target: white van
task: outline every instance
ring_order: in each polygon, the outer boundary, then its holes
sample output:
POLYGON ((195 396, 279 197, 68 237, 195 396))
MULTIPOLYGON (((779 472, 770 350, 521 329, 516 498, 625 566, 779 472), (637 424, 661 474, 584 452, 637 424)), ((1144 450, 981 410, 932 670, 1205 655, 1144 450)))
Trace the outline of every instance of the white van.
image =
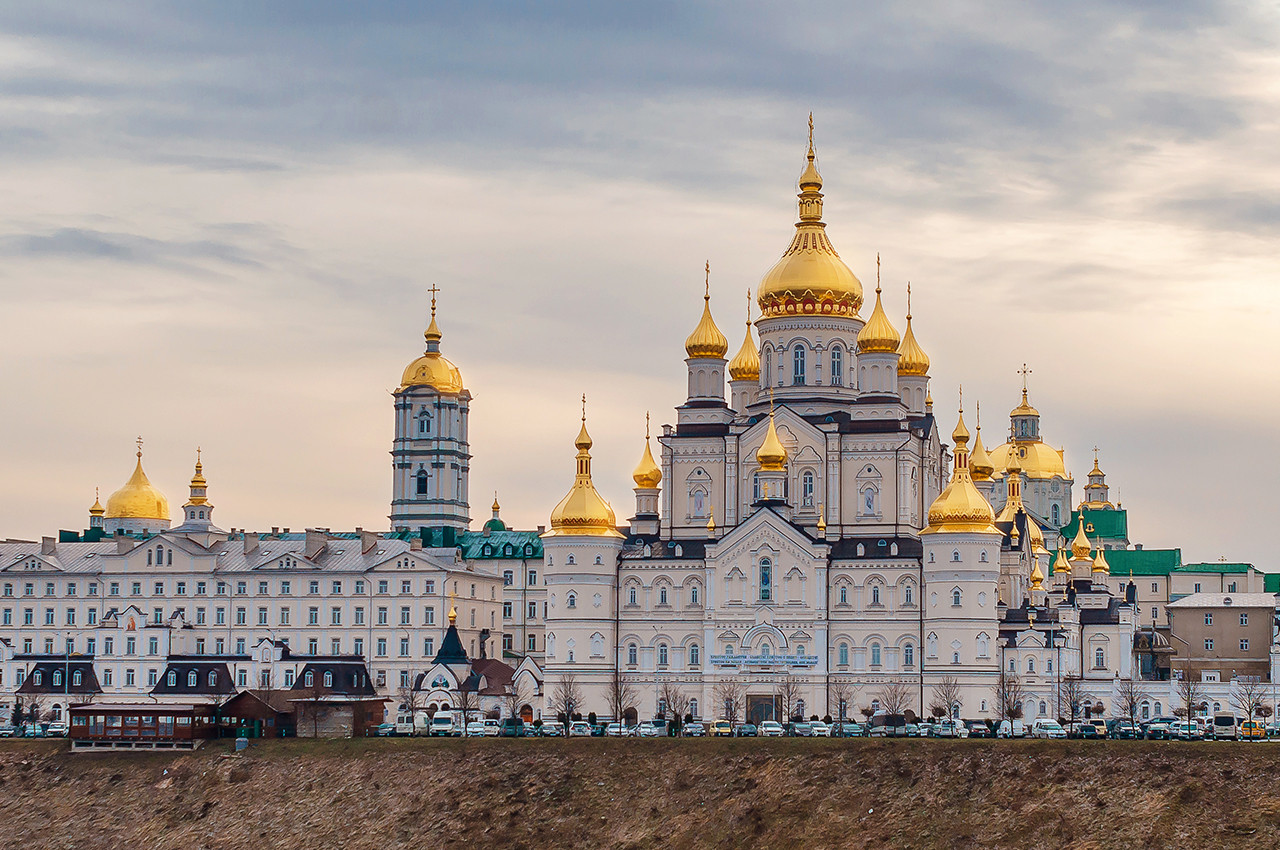
POLYGON ((1032 737, 1046 739, 1064 739, 1068 736, 1066 730, 1055 720, 1042 718, 1034 721, 1032 729, 1032 737))
POLYGON ((439 711, 432 717, 429 729, 429 737, 458 737, 462 735, 462 728, 456 721, 452 711, 439 711))
POLYGON ((997 729, 996 736, 999 738, 1020 738, 1027 736, 1027 731, 1024 723, 1022 719, 1016 719, 1012 720, 1006 719, 1001 721, 997 729))
POLYGON ((1228 739, 1235 740, 1239 737, 1238 732, 1239 726, 1238 719, 1230 712, 1215 712, 1212 718, 1212 737, 1216 740, 1228 739))

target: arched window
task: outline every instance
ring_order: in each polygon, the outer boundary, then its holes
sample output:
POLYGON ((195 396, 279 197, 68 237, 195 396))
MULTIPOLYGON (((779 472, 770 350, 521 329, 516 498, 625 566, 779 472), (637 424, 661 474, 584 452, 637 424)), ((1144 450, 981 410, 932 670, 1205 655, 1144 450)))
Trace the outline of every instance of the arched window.
POLYGON ((575 556, 571 553, 566 557, 566 565, 574 565, 576 562, 575 556))
POLYGON ((772 597, 772 567, 770 559, 766 558, 762 558, 759 567, 759 576, 760 584, 759 597, 761 601, 770 601, 772 597))
POLYGON ((628 591, 628 604, 633 606, 637 605, 637 592, 635 587, 630 587, 628 591))
POLYGON ((189 671, 188 678, 188 687, 196 687, 198 684, 198 675, 197 671, 193 670, 189 671))
POLYGON ((668 665, 669 661, 669 653, 668 646, 664 643, 659 645, 658 650, 658 665, 664 667, 668 665))
POLYGON ((1042 699, 1039 703, 1039 715, 1044 716, 1047 711, 1047 703, 1042 699))
POLYGON ((1160 716, 1162 713, 1162 704, 1157 700, 1154 704, 1154 710, 1155 716, 1160 716))
POLYGON ((849 648, 847 644, 841 643, 838 649, 838 663, 842 666, 847 666, 849 662, 849 648))
POLYGON ((764 354, 764 362, 761 374, 762 383, 766 386, 771 385, 774 379, 772 373, 773 369, 772 358, 773 351, 770 347, 766 347, 764 354))
POLYGON ((693 499, 693 516, 698 517, 705 516, 705 493, 700 489, 694 491, 692 495, 693 499))
POLYGON ((170 670, 167 674, 166 679, 166 683, 168 687, 176 687, 177 679, 177 674, 175 670, 170 670))
POLYGON ((156 565, 164 565, 164 546, 156 546, 156 565))
POLYGON ((871 605, 878 606, 882 604, 881 599, 881 588, 877 585, 873 585, 871 589, 871 605))
POLYGON ((38 670, 33 673, 31 678, 35 685, 38 686, 42 684, 42 672, 38 670))
POLYGON ((803 385, 807 383, 806 376, 806 352, 802 344, 797 344, 793 354, 793 385, 803 385))
POLYGON ((1060 525, 1060 510, 1059 505, 1053 504, 1051 507, 1051 523, 1056 527, 1060 525))
POLYGON ((633 666, 637 664, 638 658, 638 649, 636 644, 632 643, 628 645, 627 663, 633 666))
POLYGON ((962 604, 962 594, 960 588, 955 588, 952 592, 952 603, 953 607, 960 607, 962 604))
POLYGON ((1150 717, 1150 708, 1151 708, 1149 703, 1144 702, 1141 706, 1141 718, 1144 720, 1148 720, 1150 717))
POLYGON ((597 565, 601 565, 602 563, 602 556, 598 554, 595 557, 594 563, 597 565))
POLYGON ((418 431, 419 435, 429 435, 431 431, 432 418, 430 412, 424 407, 418 415, 418 431))
POLYGON ((210 671, 207 678, 208 686, 211 687, 217 687, 217 671, 210 671))
POLYGON ((659 605, 664 605, 664 606, 668 604, 668 592, 667 587, 663 586, 659 590, 659 605))
POLYGON ((1035 661, 1034 657, 1029 657, 1027 660, 1027 672, 1031 674, 1035 673, 1035 661))
POLYGON ((848 604, 847 591, 847 585, 841 585, 839 589, 839 602, 842 604, 848 604))
POLYGON ((860 557, 865 555, 865 545, 862 543, 858 543, 856 547, 856 555, 860 557))
POLYGON ((1104 668, 1106 665, 1105 650, 1100 647, 1095 650, 1094 664, 1095 668, 1104 668))
POLYGON ((952 556, 951 558, 952 562, 960 562, 961 558, 960 554, 958 550, 953 550, 952 556))
POLYGON ((837 345, 832 348, 831 357, 830 382, 832 386, 843 386, 843 351, 841 347, 837 345))
POLYGON ((689 707, 688 712, 691 716, 695 717, 699 717, 698 710, 698 703, 696 698, 692 698, 689 702, 689 707))
POLYGON ((570 591, 566 598, 566 603, 567 607, 571 609, 576 608, 576 595, 570 591))
POLYGON ((903 604, 907 606, 914 606, 914 588, 912 584, 908 584, 903 586, 903 604))
POLYGON ((881 645, 877 642, 873 642, 870 647, 871 657, 871 667, 877 667, 881 666, 881 645))
POLYGON ((325 671, 323 675, 323 686, 327 688, 332 687, 333 683, 333 675, 331 671, 325 671))
POLYGON ((63 675, 61 671, 54 671, 52 678, 54 688, 62 685, 63 675))
POLYGON ((690 586, 690 602, 693 606, 699 604, 699 588, 697 584, 690 586))
POLYGON ((761 490, 760 477, 758 473, 754 473, 752 481, 753 495, 753 501, 759 501, 762 497, 761 490))
POLYGON ((957 651, 953 651, 953 655, 952 664, 960 664, 960 653, 957 651))
POLYGON ((700 646, 696 643, 692 643, 689 648, 689 662, 690 666, 700 666, 700 646))
POLYGON ((802 492, 803 506, 810 507, 814 506, 815 475, 810 471, 804 471, 802 478, 802 492))
POLYGON ((980 563, 988 563, 988 558, 987 553, 985 550, 981 550, 979 559, 980 563))
POLYGON ((420 469, 416 475, 416 495, 420 496, 424 496, 428 495, 428 479, 429 473, 424 469, 420 469))
POLYGON ((314 674, 312 671, 308 671, 304 677, 304 687, 309 688, 314 687, 314 674))
POLYGON ((768 657, 773 655, 772 646, 768 641, 764 641, 761 645, 760 655, 768 657))
POLYGON ((914 646, 909 643, 904 646, 903 655, 903 660, 904 666, 909 667, 914 666, 914 646))

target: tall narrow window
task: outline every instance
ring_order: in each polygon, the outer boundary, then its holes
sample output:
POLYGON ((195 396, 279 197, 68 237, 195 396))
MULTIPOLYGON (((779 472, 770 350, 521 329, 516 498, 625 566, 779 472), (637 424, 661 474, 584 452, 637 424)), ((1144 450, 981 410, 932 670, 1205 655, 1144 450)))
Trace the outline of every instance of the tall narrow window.
POLYGON ((806 376, 806 353, 803 345, 797 345, 793 354, 793 385, 803 385, 807 383, 806 376))
POLYGON ((762 373, 762 383, 767 386, 773 384, 772 369, 773 371, 772 356, 772 348, 766 348, 764 355, 764 363, 762 373))
POLYGON ((914 646, 909 643, 904 646, 903 655, 903 662, 905 667, 912 667, 914 664, 914 646))
POLYGON ((847 666, 849 662, 849 648, 847 644, 841 643, 838 649, 838 663, 842 666, 847 666))
POLYGON ((425 497, 428 493, 428 473, 424 470, 419 470, 416 476, 416 495, 425 497))
POLYGON ((759 597, 761 601, 770 601, 772 597, 772 567, 770 559, 766 558, 760 560, 759 571, 759 597))
POLYGON ((638 656, 638 649, 636 644, 633 643, 628 645, 628 652, 627 656, 629 665, 634 666, 637 664, 638 656))
POLYGON ((881 666, 881 654, 882 656, 881 645, 877 642, 873 642, 870 647, 871 653, 871 667, 877 667, 881 666))
POLYGON ((838 345, 832 349, 831 356, 831 361, 830 382, 832 386, 843 386, 843 350, 838 345))
POLYGON ((881 588, 877 585, 873 585, 871 589, 871 605, 875 606, 879 606, 882 604, 881 599, 881 588))
POLYGON ((658 648, 658 665, 664 667, 668 665, 669 657, 669 652, 667 644, 660 644, 658 648))
POLYGON ((814 507, 815 477, 813 473, 809 471, 805 471, 802 477, 802 491, 803 505, 806 507, 814 507))

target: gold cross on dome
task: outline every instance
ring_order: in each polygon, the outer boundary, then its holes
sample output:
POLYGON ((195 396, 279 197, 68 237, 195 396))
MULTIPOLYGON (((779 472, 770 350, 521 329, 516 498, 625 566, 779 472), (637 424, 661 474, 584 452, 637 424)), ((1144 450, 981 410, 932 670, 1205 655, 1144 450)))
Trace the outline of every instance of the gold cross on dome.
POLYGON ((432 301, 431 306, 433 319, 436 313, 436 301, 438 292, 441 291, 437 285, 434 282, 432 286, 428 291, 432 293, 432 301))
POLYGON ((140 435, 136 440, 137 450, 138 457, 141 457, 142 453, 143 439, 140 435))
POLYGON ((705 289, 704 298, 709 301, 709 260, 707 260, 705 266, 705 289))
POLYGON ((1023 389, 1024 395, 1027 391, 1027 377, 1034 370, 1030 370, 1025 362, 1024 363, 1021 369, 1017 373, 1022 375, 1023 383, 1023 389))

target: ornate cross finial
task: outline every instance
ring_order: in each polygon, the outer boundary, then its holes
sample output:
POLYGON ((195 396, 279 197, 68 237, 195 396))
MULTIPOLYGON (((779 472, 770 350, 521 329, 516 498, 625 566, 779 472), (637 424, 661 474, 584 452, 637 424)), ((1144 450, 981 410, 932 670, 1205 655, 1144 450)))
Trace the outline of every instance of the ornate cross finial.
POLYGON ((906 316, 909 321, 912 317, 911 310, 911 284, 908 280, 907 287, 907 311, 906 316))
POLYGON ((200 446, 198 446, 197 449, 197 463, 201 463, 201 456, 202 450, 200 446))
POLYGON ((980 417, 980 401, 975 403, 976 413, 976 427, 979 433, 981 428, 980 417))
POLYGON ((707 260, 705 267, 705 285, 704 300, 709 301, 709 260, 707 260))
POLYGON ((752 292, 749 287, 746 291, 746 298, 747 304, 746 323, 749 328, 751 324, 751 317, 752 292))
POLYGON ((963 389, 962 384, 958 386, 959 404, 959 412, 963 414, 963 389))
POLYGON ((771 418, 774 413, 774 390, 771 384, 769 388, 770 412, 771 418))
POLYGON ((650 414, 647 410, 646 415, 646 441, 650 440, 650 414))
POLYGON ((881 264, 880 259, 880 255, 878 251, 877 253, 876 259, 877 265, 877 279, 876 292, 881 293, 880 270, 881 264))
POLYGON ((586 397, 585 392, 582 396, 582 420, 585 424, 586 414, 586 397))
POLYGON ((1023 363, 1022 369, 1018 370, 1018 374, 1021 374, 1023 386, 1022 390, 1024 397, 1027 395, 1027 377, 1034 370, 1030 370, 1025 362, 1023 363))
POLYGON ((437 285, 434 282, 432 286, 428 291, 432 292, 431 307, 432 318, 435 318, 437 309, 436 298, 438 292, 440 291, 437 285))
POLYGON ((809 138, 808 139, 808 156, 811 160, 814 156, 814 123, 812 110, 810 111, 808 121, 809 138))
POLYGON ((143 438, 140 436, 136 438, 137 452, 137 456, 139 459, 142 455, 143 438))

